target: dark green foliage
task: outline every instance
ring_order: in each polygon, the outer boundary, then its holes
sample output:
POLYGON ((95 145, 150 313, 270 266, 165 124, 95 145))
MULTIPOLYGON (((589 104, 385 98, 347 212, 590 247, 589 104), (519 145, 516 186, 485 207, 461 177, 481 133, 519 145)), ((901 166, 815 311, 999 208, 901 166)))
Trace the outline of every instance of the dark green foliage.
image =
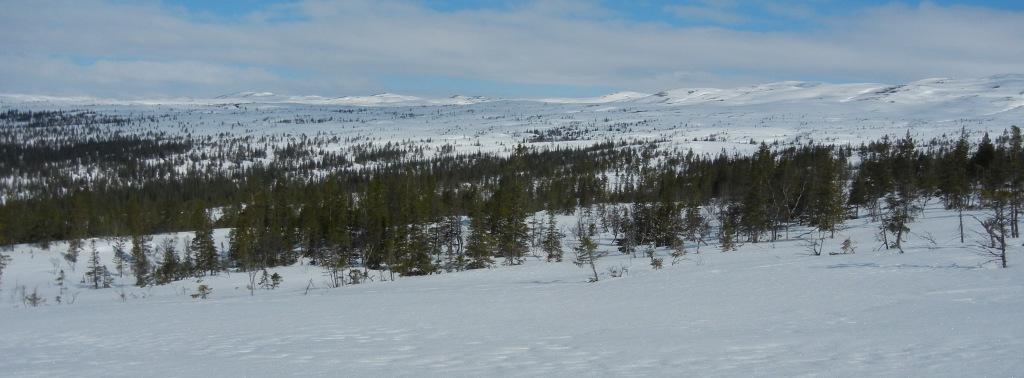
POLYGON ((552 211, 548 211, 547 216, 547 223, 542 241, 542 251, 545 253, 547 262, 561 262, 563 258, 563 252, 561 240, 564 236, 562 232, 558 228, 554 212, 552 211))
POLYGON ((148 236, 134 235, 132 237, 131 260, 131 268, 133 273, 136 278, 136 286, 142 287, 147 285, 151 282, 149 256, 150 251, 149 240, 148 236))
MULTIPOLYGON (((106 266, 101 263, 99 254, 93 241, 91 245, 89 258, 86 271, 82 281, 95 289, 104 288, 110 288, 113 281, 113 278, 106 266)), ((63 278, 61 278, 60 280, 62 285, 63 278)))
POLYGON ((466 254, 467 262, 466 269, 478 269, 490 267, 493 263, 494 245, 494 241, 486 225, 486 220, 481 214, 471 216, 469 228, 469 235, 467 239, 466 254))

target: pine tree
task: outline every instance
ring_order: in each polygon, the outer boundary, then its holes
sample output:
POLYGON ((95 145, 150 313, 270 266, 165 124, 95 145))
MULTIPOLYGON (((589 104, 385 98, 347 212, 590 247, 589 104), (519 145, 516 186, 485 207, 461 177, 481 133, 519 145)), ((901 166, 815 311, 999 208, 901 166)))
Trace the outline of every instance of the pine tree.
POLYGON ((213 231, 212 224, 205 212, 199 217, 200 221, 199 228, 195 231, 195 236, 190 243, 190 247, 195 255, 195 269, 204 274, 216 274, 220 269, 218 254, 213 238, 213 231))
POLYGON ((155 273, 155 279, 158 284, 165 284, 178 279, 180 271, 180 261, 174 245, 177 241, 174 239, 165 239, 160 248, 162 251, 162 260, 155 273))
POLYGON ((268 290, 272 290, 278 288, 280 284, 283 280, 281 276, 277 273, 269 274, 267 270, 263 269, 258 285, 263 289, 268 290))
POLYGON ((124 273, 127 268, 127 264, 126 261, 130 259, 126 249, 126 243, 125 239, 120 237, 115 239, 113 246, 113 253, 114 251, 113 259, 115 270, 119 277, 123 277, 124 273))
POLYGON ((554 212, 550 209, 547 213, 547 225, 541 242, 543 251, 546 255, 546 260, 549 262, 554 261, 561 262, 563 258, 563 253, 561 241, 563 235, 558 229, 554 212))
POLYGON ((1010 237, 1015 238, 1020 237, 1019 224, 1019 218, 1018 216, 1022 209, 1022 201, 1024 201, 1024 166, 1021 161, 1024 160, 1024 137, 1019 126, 1011 126, 1010 134, 1008 142, 1008 147, 1006 152, 1008 161, 1007 166, 1009 176, 1010 196, 1010 208, 1008 221, 1010 230, 1010 237))
POLYGON ((62 303, 62 299, 66 291, 66 274, 62 268, 55 279, 55 283, 58 288, 58 294, 55 301, 59 304, 62 303))
POLYGON ((433 251, 438 249, 435 243, 428 237, 428 233, 424 225, 415 224, 407 228, 409 229, 408 235, 402 242, 400 246, 401 251, 397 262, 394 269, 400 274, 404 276, 430 275, 436 271, 436 267, 433 263, 431 256, 433 251))
POLYGON ((698 254, 701 244, 706 244, 705 237, 710 229, 709 221, 701 214, 701 210, 697 203, 693 202, 685 211, 683 228, 685 241, 689 241, 695 244, 695 250, 698 254))
MULTIPOLYGON (((880 225, 883 233, 887 232, 893 235, 895 239, 892 245, 898 249, 899 253, 903 253, 902 244, 904 237, 910 230, 909 225, 914 219, 914 215, 919 209, 914 203, 913 199, 895 194, 891 194, 885 197, 885 214, 880 225)), ((885 239, 886 248, 889 248, 888 239, 885 239)))
POLYGON ((10 260, 10 257, 0 252, 0 283, 2 283, 3 272, 8 265, 10 260))
POLYGON ((98 289, 102 286, 104 288, 109 288, 112 281, 112 278, 105 265, 101 264, 99 254, 94 241, 90 245, 90 256, 88 263, 87 270, 82 281, 94 287, 94 289, 98 289))
POLYGON ((831 161, 826 161, 821 163, 815 175, 816 181, 809 206, 807 223, 811 226, 817 228, 819 232, 830 232, 833 236, 837 226, 841 224, 845 213, 842 183, 839 179, 836 164, 831 161))
POLYGON ((467 269, 474 269, 489 268, 493 263, 494 240, 487 230, 486 219, 482 216, 478 214, 471 217, 470 222, 466 248, 466 256, 468 260, 467 269))
POLYGON ((842 242, 841 246, 841 250, 843 254, 853 254, 855 251, 854 242, 848 237, 842 242))
POLYGON ((736 248, 736 241, 735 239, 738 228, 739 218, 739 207, 735 205, 728 205, 722 207, 719 211, 719 221, 720 225, 719 234, 719 241, 720 247, 723 252, 735 250, 736 248))
POLYGON ((1011 190, 1004 189, 984 193, 984 197, 986 197, 989 210, 989 216, 982 220, 979 220, 985 232, 990 237, 990 243, 986 245, 982 243, 980 246, 982 255, 990 259, 989 262, 997 262, 1001 268, 1008 268, 1007 255, 1007 249, 1009 233, 1008 227, 1010 220, 1009 212, 1013 194, 1011 190))
POLYGON ((750 184, 742 201, 739 205, 740 209, 739 227, 747 234, 750 242, 757 243, 761 234, 770 229, 770 221, 768 211, 769 202, 766 196, 769 185, 768 181, 774 165, 770 151, 766 145, 762 143, 759 150, 752 159, 750 184))
POLYGON ((577 241, 577 245, 573 248, 575 255, 574 263, 579 267, 588 266, 590 267, 593 275, 588 282, 597 282, 599 279, 596 268, 596 261, 604 255, 597 251, 598 245, 594 240, 591 232, 581 219, 578 223, 574 231, 577 241))
POLYGON ((137 235, 132 235, 132 247, 131 251, 132 263, 131 265, 132 271, 136 278, 136 286, 142 287, 147 286, 150 282, 150 265, 148 255, 150 250, 148 237, 137 235))
POLYGON ((78 260, 79 255, 84 248, 84 244, 83 240, 77 238, 69 240, 68 244, 68 248, 66 252, 63 256, 70 268, 74 271, 78 260))
POLYGON ((948 154, 944 162, 943 176, 939 187, 944 197, 946 208, 956 210, 958 214, 958 219, 960 242, 964 244, 965 238, 963 220, 963 212, 969 208, 971 193, 970 181, 968 176, 969 156, 970 145, 967 138, 967 131, 962 129, 961 134, 954 147, 948 154))

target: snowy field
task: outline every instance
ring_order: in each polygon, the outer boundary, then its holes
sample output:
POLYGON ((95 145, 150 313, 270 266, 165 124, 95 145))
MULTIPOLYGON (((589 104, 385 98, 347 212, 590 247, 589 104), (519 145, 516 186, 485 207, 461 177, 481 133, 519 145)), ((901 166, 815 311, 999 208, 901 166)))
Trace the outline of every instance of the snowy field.
MULTIPOLYGON (((877 249, 876 224, 854 219, 826 245, 826 252, 836 252, 846 235, 856 242, 856 254, 813 256, 798 240, 742 245, 738 251, 722 253, 713 244, 671 266, 651 271, 646 260, 617 254, 606 235, 601 245, 610 255, 598 262, 602 280, 587 284, 587 272, 569 262, 546 263, 536 258, 521 266, 408 278, 329 289, 318 268, 303 264, 271 270, 284 276, 282 288, 248 293, 245 274, 234 273, 202 280, 214 289, 206 301, 189 297, 199 283, 194 279, 146 289, 134 288, 127 276, 110 289, 93 290, 79 285, 89 244, 74 273, 67 272, 74 304, 56 304, 52 259, 59 259, 60 244, 46 251, 21 245, 8 253, 14 258, 4 275, 0 306, 0 375, 7 376, 755 376, 1020 376, 1024 371, 1024 259, 1019 240, 1014 241, 1007 269, 999 269, 972 251, 981 236, 969 231, 967 243, 959 244, 955 215, 931 205, 912 227, 905 254, 877 249), (41 307, 26 307, 15 295, 16 287, 23 285, 48 299, 41 307), (626 276, 612 279, 604 268, 628 268, 626 276)), ((103 262, 111 267, 109 245, 99 242, 103 262)))

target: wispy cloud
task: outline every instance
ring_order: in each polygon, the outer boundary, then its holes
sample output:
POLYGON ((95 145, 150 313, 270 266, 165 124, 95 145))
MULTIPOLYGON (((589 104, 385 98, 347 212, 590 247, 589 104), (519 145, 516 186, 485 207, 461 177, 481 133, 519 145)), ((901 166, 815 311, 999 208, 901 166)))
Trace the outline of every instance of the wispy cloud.
MULTIPOLYGON (((293 5, 268 8, 231 22, 192 18, 182 10, 165 8, 158 3, 130 3, 93 0, 7 3, 0 17, 0 91, 114 95, 206 95, 250 89, 335 95, 401 90, 401 83, 388 77, 435 77, 437 92, 457 92, 469 80, 509 84, 520 88, 536 85, 539 97, 558 93, 558 88, 613 88, 649 91, 686 86, 724 86, 785 79, 823 79, 843 81, 904 81, 929 76, 981 76, 1021 70, 1024 47, 1018 40, 1024 33, 1024 13, 963 6, 891 5, 864 9, 841 15, 820 16, 808 9, 781 7, 773 11, 791 13, 788 17, 814 18, 814 30, 748 30, 717 26, 684 27, 628 19, 592 2, 566 1, 527 2, 497 9, 433 10, 419 2, 347 1, 306 1, 293 5)), ((674 8, 679 12, 724 24, 745 22, 747 16, 732 12, 739 3, 699 2, 692 5, 701 9, 674 8)))

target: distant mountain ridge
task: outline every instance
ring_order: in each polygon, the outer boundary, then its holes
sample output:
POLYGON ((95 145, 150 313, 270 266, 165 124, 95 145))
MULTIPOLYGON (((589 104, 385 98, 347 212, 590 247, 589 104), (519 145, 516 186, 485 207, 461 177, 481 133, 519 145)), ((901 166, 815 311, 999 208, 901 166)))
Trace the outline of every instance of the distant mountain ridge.
POLYGON ((931 78, 898 85, 871 83, 834 84, 819 82, 787 81, 732 88, 683 88, 661 91, 653 94, 625 91, 597 97, 580 98, 509 99, 457 95, 439 98, 427 98, 391 93, 383 93, 367 96, 351 96, 335 97, 283 95, 262 91, 249 91, 226 94, 210 98, 190 98, 186 97, 155 99, 119 100, 88 97, 68 97, 10 94, 0 94, 0 102, 46 102, 83 104, 166 105, 283 104, 295 104, 384 107, 393 106, 414 106, 471 105, 480 103, 506 101, 535 102, 557 104, 641 104, 675 106, 762 106, 802 104, 817 106, 866 106, 884 104, 894 104, 899 107, 933 106, 946 104, 954 108, 966 106, 987 112, 998 112, 1024 107, 1024 74, 1005 74, 973 79, 931 78))

